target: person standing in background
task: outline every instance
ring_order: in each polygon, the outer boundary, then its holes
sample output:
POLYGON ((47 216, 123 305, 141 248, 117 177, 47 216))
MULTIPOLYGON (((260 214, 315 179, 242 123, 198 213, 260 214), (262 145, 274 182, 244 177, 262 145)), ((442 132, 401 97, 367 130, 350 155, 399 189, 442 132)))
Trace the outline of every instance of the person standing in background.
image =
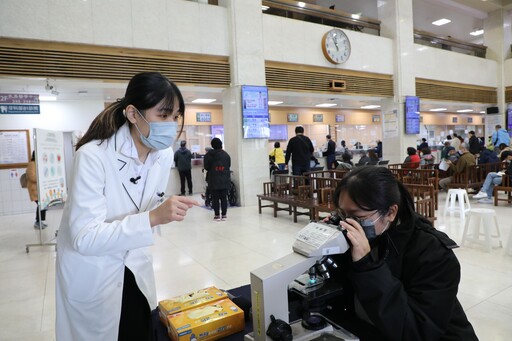
POLYGON ((231 159, 228 153, 222 149, 222 141, 218 138, 213 138, 211 142, 212 149, 204 156, 204 169, 207 170, 207 176, 208 190, 212 197, 212 207, 214 211, 214 221, 223 221, 227 220, 228 192, 231 183, 230 178, 230 173, 231 159))
POLYGON ((280 146, 280 142, 276 141, 274 144, 274 148, 269 154, 270 161, 272 162, 272 158, 274 158, 274 163, 277 164, 279 170, 284 170, 285 168, 285 159, 284 152, 280 146))
POLYGON ((92 122, 84 136, 78 141, 74 158, 74 172, 69 184, 69 195, 64 208, 57 238, 56 275, 56 341, 85 340, 128 340, 151 341, 157 327, 152 324, 157 318, 157 297, 151 247, 155 244, 154 229, 161 225, 184 220, 188 210, 200 203, 189 198, 180 196, 165 197, 164 192, 167 187, 173 156, 172 145, 183 128, 185 105, 182 95, 177 86, 159 72, 144 72, 136 75, 130 80, 124 97, 107 106, 92 122))
POLYGON ((418 147, 417 150, 419 154, 424 148, 428 148, 429 147, 427 141, 427 139, 426 138, 422 138, 421 141, 422 141, 418 147))
POLYGON ((297 126, 295 129, 296 136, 290 139, 287 146, 286 151, 285 160, 285 164, 288 165, 291 157, 292 165, 292 175, 301 175, 306 172, 310 172, 310 163, 311 157, 314 151, 313 145, 311 141, 308 137, 304 135, 304 128, 301 126, 297 126))
POLYGON ((377 147, 376 145, 375 151, 379 160, 382 159, 382 142, 381 140, 377 140, 377 147))
POLYGON ((457 134, 455 133, 453 133, 453 138, 450 143, 451 143, 451 146, 454 147, 457 152, 459 151, 459 149, 461 142, 457 134))
POLYGON ((336 143, 331 139, 331 135, 329 134, 330 135, 326 135, 327 142, 327 146, 326 151, 322 152, 322 156, 326 157, 326 162, 328 170, 329 169, 335 169, 337 165, 336 165, 335 161, 336 161, 335 155, 336 149, 336 143))
POLYGON ((507 131, 508 130, 503 129, 501 125, 499 125, 499 124, 495 126, 495 132, 493 132, 492 137, 492 142, 494 147, 499 147, 503 142, 506 146, 510 146, 510 137, 507 131))
POLYGON ((36 213, 34 227, 38 229, 43 229, 47 227, 47 224, 43 222, 46 220, 46 209, 41 210, 38 201, 38 195, 37 176, 36 172, 35 151, 33 151, 31 159, 28 164, 26 172, 27 180, 27 188, 29 195, 31 201, 35 202, 37 206, 36 209, 36 213))
POLYGON ((185 194, 185 181, 186 179, 190 196, 193 192, 192 187, 192 182, 191 169, 192 167, 191 162, 192 158, 192 154, 190 150, 186 148, 186 141, 182 140, 180 143, 180 148, 175 152, 174 157, 174 162, 179 171, 180 181, 180 185, 181 195, 184 196, 185 194))
POLYGON ((469 144, 469 151, 474 155, 475 155, 479 154, 481 147, 480 141, 479 140, 476 136, 474 131, 469 131, 468 136, 469 134, 468 146, 469 144))

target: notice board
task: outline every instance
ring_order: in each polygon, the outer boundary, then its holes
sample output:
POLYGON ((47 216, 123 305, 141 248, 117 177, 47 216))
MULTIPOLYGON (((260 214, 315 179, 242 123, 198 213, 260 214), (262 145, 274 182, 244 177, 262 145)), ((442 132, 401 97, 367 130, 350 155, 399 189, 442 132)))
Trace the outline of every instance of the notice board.
POLYGON ((26 168, 31 157, 30 152, 30 147, 29 130, 0 130, 0 169, 19 168, 26 168))

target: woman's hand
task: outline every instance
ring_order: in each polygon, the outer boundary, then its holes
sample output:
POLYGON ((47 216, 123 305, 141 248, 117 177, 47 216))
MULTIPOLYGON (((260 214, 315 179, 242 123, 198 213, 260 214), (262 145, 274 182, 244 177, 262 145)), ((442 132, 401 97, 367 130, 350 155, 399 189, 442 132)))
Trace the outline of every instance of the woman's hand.
POLYGON ((199 206, 200 204, 195 200, 182 196, 172 196, 167 198, 163 203, 156 208, 150 211, 149 214, 151 227, 156 225, 165 224, 174 221, 182 221, 186 215, 187 211, 194 206, 199 206))
POLYGON ((350 241, 352 245, 351 250, 350 248, 353 262, 356 262, 365 256, 369 253, 371 249, 367 238, 360 224, 355 220, 347 217, 346 221, 342 221, 340 224, 347 232, 347 237, 350 241))

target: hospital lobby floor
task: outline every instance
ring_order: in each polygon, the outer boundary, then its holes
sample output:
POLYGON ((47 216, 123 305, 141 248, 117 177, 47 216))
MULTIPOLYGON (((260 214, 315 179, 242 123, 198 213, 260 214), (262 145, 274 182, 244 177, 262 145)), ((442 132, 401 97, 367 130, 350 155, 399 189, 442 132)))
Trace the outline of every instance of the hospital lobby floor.
MULTIPOLYGON (((227 221, 213 222, 213 212, 203 207, 193 207, 183 222, 167 224, 161 227, 161 236, 156 235, 153 249, 158 301, 212 285, 225 290, 250 283, 250 271, 292 252, 291 246, 297 232, 308 223, 307 217, 300 215, 296 224, 286 212, 279 212, 278 217, 274 219, 271 209, 264 209, 260 216, 257 205, 229 208, 227 221)), ((33 213, 0 217, 0 340, 55 340, 55 250, 53 246, 31 247, 27 254, 24 245, 39 242, 39 231, 33 228, 33 213)), ((480 340, 510 340, 512 332, 512 255, 507 255, 504 248, 498 248, 486 253, 481 245, 468 244, 455 250, 460 263, 462 275, 458 296, 480 340)), ((460 218, 454 215, 443 216, 446 193, 441 193, 439 197, 439 209, 436 213, 437 219, 435 226, 460 244, 464 227, 460 218)), ((471 199, 472 208, 491 208, 496 210, 503 246, 505 247, 512 229, 512 206, 502 204, 498 207, 480 204, 471 199)), ((42 231, 42 241, 51 241, 60 222, 62 208, 47 211, 47 228, 42 231)), ((194 196, 202 203, 199 195, 194 196)))

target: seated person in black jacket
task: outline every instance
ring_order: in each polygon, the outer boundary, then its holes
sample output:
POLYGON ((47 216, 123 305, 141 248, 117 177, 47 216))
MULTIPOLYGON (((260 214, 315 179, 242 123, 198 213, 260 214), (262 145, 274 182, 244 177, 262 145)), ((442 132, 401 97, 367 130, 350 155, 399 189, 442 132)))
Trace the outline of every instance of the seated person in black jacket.
POLYGON ((360 340, 478 340, 457 298, 457 294, 460 277, 460 265, 452 249, 458 246, 446 234, 435 229, 429 221, 415 212, 413 201, 408 191, 386 167, 368 166, 354 169, 345 176, 335 190, 334 197, 338 215, 342 217, 341 228, 347 230, 347 238, 352 246, 345 254, 333 256, 338 265, 337 269, 331 273, 333 280, 341 282, 344 294, 328 303, 335 309, 342 308, 336 313, 354 317, 365 326, 362 333, 376 336, 366 338, 359 334, 360 340))

